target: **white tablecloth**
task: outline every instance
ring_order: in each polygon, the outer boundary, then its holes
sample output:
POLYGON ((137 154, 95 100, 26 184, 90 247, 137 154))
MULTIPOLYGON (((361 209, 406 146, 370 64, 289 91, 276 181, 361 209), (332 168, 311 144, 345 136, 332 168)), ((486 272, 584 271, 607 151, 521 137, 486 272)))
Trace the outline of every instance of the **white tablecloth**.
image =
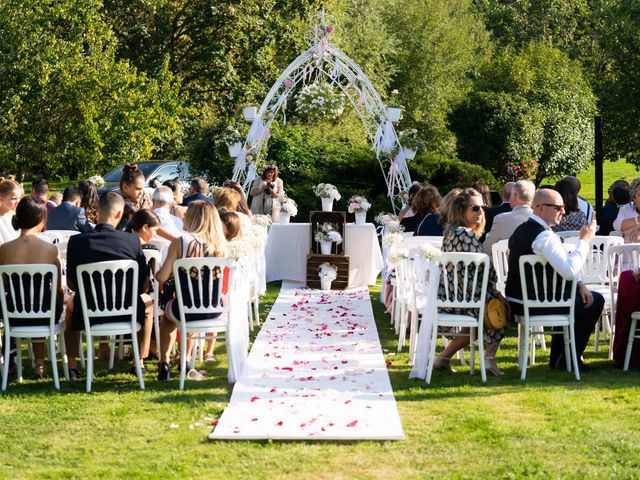
MULTIPOLYGON (((267 281, 281 280, 306 281, 306 257, 311 247, 310 223, 295 223, 286 225, 274 224, 270 227, 268 240, 265 254, 266 258, 267 281)), ((377 277, 382 268, 382 255, 373 224, 368 223, 363 225, 345 224, 345 255, 350 256, 349 286, 354 287, 370 285, 375 285, 377 277)))

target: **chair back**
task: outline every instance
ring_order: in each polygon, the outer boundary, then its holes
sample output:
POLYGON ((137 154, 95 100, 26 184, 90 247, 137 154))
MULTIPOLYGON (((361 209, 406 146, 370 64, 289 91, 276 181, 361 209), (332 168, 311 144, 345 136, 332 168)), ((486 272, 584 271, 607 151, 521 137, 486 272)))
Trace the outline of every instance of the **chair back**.
POLYGON ((162 255, 159 250, 149 249, 143 249, 143 252, 147 261, 150 266, 151 272, 155 278, 156 271, 160 268, 162 255))
POLYGON ((407 249, 413 253, 418 252, 421 245, 428 244, 438 249, 441 249, 443 240, 443 236, 411 236, 403 239, 401 246, 407 249))
POLYGON ((67 248, 70 237, 76 235, 80 234, 82 232, 70 230, 48 230, 38 233, 37 235, 39 238, 50 243, 54 244, 58 249, 61 259, 66 261, 67 248))
POLYGON ((489 257, 483 253, 447 252, 441 255, 439 259, 441 275, 441 283, 445 287, 439 290, 438 307, 455 308, 480 309, 480 314, 483 315, 487 288, 490 265, 489 257))
POLYGON ((618 284, 621 273, 630 269, 637 269, 640 265, 640 243, 631 243, 611 246, 608 251, 607 275, 610 288, 611 297, 612 317, 615 318, 615 312, 616 308, 618 284))
MULTIPOLYGON (((581 272, 581 280, 587 284, 606 284, 608 280, 607 268, 609 255, 609 250, 612 246, 621 245, 625 242, 622 237, 600 236, 596 236, 589 244, 590 249, 581 272)), ((565 244, 576 245, 579 240, 576 236, 565 240, 565 244)))
POLYGON ((557 235, 564 240, 565 239, 573 237, 579 237, 580 233, 579 231, 573 230, 571 231, 564 231, 556 232, 557 235))
POLYGON ((545 258, 539 255, 522 255, 519 260, 520 278, 523 296, 525 316, 530 316, 529 308, 546 309, 562 307, 569 308, 570 318, 572 318, 577 284, 577 280, 569 280, 562 277, 548 262, 545 258))
POLYGON ((131 316, 132 325, 136 323, 138 290, 138 263, 134 260, 116 260, 112 261, 96 262, 77 266, 77 286, 82 308, 85 324, 85 328, 89 329, 91 319, 100 319, 121 316, 131 316))
POLYGON ((173 264, 173 273, 176 289, 176 297, 179 307, 181 324, 186 321, 185 314, 217 314, 223 312, 222 298, 223 290, 223 279, 225 267, 229 267, 227 285, 233 285, 233 271, 231 259, 222 257, 195 257, 175 260, 173 264))
POLYGON ((56 322, 56 299, 58 280, 58 271, 56 265, 46 264, 18 264, 0 266, 0 303, 5 324, 11 327, 11 319, 49 319, 49 326, 53 329, 56 322))
POLYGON ((614 237, 623 237, 623 234, 620 232, 613 230, 609 233, 609 236, 614 237))
POLYGON ((503 294, 504 294, 508 272, 508 262, 509 250, 508 245, 509 239, 505 239, 494 243, 492 246, 492 257, 493 265, 497 275, 497 281, 496 288, 503 294))

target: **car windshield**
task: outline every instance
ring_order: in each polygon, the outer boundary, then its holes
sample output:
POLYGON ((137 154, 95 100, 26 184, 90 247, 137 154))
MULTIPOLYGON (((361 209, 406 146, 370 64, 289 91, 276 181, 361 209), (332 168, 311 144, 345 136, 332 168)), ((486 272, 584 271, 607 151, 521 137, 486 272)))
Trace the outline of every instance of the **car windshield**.
MULTIPOLYGON (((137 164, 142 171, 145 177, 146 178, 163 163, 157 162, 146 162, 144 163, 139 163, 137 164)), ((123 164, 122 164, 117 167, 108 173, 103 177, 106 182, 119 182, 120 178, 122 174, 123 164)))

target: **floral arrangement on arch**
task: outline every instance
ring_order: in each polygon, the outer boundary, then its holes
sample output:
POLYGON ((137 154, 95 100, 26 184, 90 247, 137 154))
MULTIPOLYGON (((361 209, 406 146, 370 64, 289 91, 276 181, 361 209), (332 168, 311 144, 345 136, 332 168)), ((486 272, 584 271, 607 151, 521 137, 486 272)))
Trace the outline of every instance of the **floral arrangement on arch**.
POLYGON ((399 141, 403 148, 411 149, 415 151, 422 150, 426 150, 426 143, 417 135, 418 131, 417 129, 408 130, 399 132, 398 137, 399 141))
POLYGON ((314 237, 316 242, 332 242, 338 244, 342 244, 342 237, 340 233, 336 230, 336 226, 329 222, 323 222, 322 224, 318 224, 316 232, 314 237))
POLYGON ((348 201, 348 212, 351 213, 362 212, 366 212, 371 208, 371 204, 367 200, 365 197, 354 195, 348 201))
POLYGON ((314 187, 313 191, 316 196, 321 198, 335 200, 340 200, 341 196, 335 186, 331 184, 327 183, 320 183, 314 187))
POLYGON ((297 203, 292 199, 285 195, 282 195, 277 198, 277 202, 280 206, 280 211, 288 214, 292 217, 296 216, 298 212, 297 203))
POLYGON ((88 178, 87 177, 87 181, 89 181, 93 183, 96 187, 97 188, 103 187, 105 185, 105 181, 102 176, 98 175, 95 175, 88 178))
POLYGON ((533 158, 523 160, 519 163, 509 163, 505 166, 506 168, 506 176, 511 178, 514 181, 533 178, 536 176, 538 168, 538 161, 534 158, 533 158))
POLYGON ((236 143, 241 143, 244 141, 244 137, 240 133, 234 126, 230 125, 225 128, 225 129, 219 138, 219 141, 228 145, 232 145, 236 143))
POLYGON ((322 279, 327 279, 333 282, 337 277, 338 266, 331 264, 327 262, 324 262, 318 266, 318 276, 322 279))
POLYGON ((301 87, 302 88, 295 97, 297 114, 308 120, 314 121, 327 118, 332 119, 336 119, 344 113, 345 97, 343 93, 339 92, 331 85, 326 83, 315 83, 301 87))

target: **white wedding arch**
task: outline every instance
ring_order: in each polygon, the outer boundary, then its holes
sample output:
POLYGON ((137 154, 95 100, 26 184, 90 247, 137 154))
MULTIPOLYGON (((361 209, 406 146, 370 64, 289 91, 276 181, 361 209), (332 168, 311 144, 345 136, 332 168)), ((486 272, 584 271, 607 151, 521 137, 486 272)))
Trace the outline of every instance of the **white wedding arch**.
POLYGON ((309 48, 292 62, 281 74, 268 93, 254 117, 249 131, 240 151, 236 157, 233 172, 233 180, 240 182, 247 191, 257 174, 257 164, 261 151, 270 139, 270 126, 276 116, 281 112, 286 123, 286 107, 288 99, 293 95, 297 87, 321 82, 325 82, 340 89, 356 111, 367 133, 385 179, 390 199, 394 210, 402 205, 401 194, 409 189, 411 182, 406 157, 394 128, 393 122, 399 119, 399 109, 387 109, 376 90, 360 67, 344 53, 330 43, 328 38, 333 30, 334 21, 329 22, 324 10, 313 18, 313 27, 307 40, 309 48))

